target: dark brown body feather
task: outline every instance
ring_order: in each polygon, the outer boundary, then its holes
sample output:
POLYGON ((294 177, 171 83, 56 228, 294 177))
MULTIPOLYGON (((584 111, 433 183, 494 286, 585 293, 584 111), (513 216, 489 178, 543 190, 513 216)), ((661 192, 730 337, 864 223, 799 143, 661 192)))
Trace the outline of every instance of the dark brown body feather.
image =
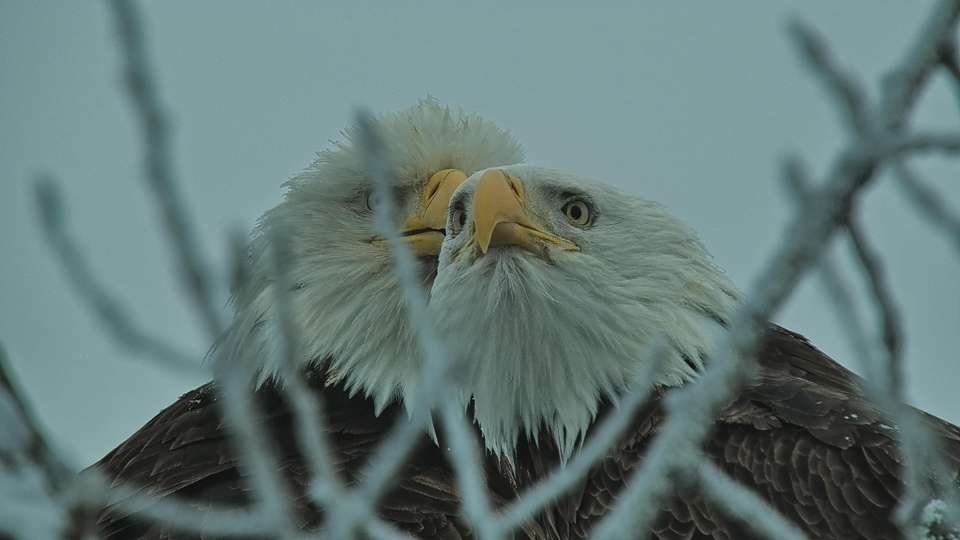
MULTIPOLYGON (((863 398, 859 388, 859 378, 813 347, 801 336, 775 326, 768 331, 759 355, 760 376, 721 416, 703 451, 723 470, 758 493, 811 538, 848 539, 891 539, 904 537, 894 523, 893 512, 902 495, 901 460, 898 429, 863 398)), ((578 488, 538 518, 543 528, 558 538, 584 538, 617 501, 619 494, 639 465, 664 419, 662 393, 637 414, 633 429, 584 480, 578 488)), ((650 537, 661 539, 755 539, 745 525, 725 516, 718 507, 694 491, 679 488, 679 495, 664 501, 650 537)), ((556 468, 555 452, 523 445, 517 460, 517 477, 523 483, 536 483, 540 471, 556 468)), ((929 415, 922 417, 941 438, 949 469, 955 474, 960 466, 960 428, 929 415)))
MULTIPOLYGON (((797 335, 772 326, 759 353, 760 377, 724 412, 704 450, 727 473, 756 491, 812 538, 901 538, 891 516, 902 492, 898 430, 862 397, 856 377, 797 335)), ((219 419, 214 391, 208 384, 183 396, 95 466, 110 479, 154 496, 176 496, 201 508, 246 505, 249 500, 247 483, 219 419)), ((579 486, 515 534, 520 538, 583 538, 617 502, 618 496, 639 464, 664 419, 661 392, 636 415, 634 427, 579 486)), ((417 537, 453 539, 473 537, 460 512, 454 478, 445 457, 441 432, 440 448, 424 436, 396 487, 379 504, 381 516, 417 537)), ((309 375, 310 387, 324 399, 337 469, 347 483, 356 483, 372 452, 402 409, 395 404, 375 417, 372 402, 359 396, 350 397, 340 385, 325 386, 326 371, 319 367, 309 375)), ((680 489, 679 495, 663 502, 651 537, 662 539, 736 539, 753 537, 743 524, 725 516, 717 506, 693 491, 680 489)), ((261 410, 275 442, 275 452, 288 483, 291 504, 302 527, 314 530, 322 528, 322 516, 305 498, 306 469, 293 438, 290 413, 275 390, 267 388, 258 393, 261 410)), ((513 465, 487 457, 488 487, 497 507, 540 481, 558 466, 557 452, 541 439, 540 447, 521 440, 513 465)), ((179 538, 176 532, 109 509, 101 516, 99 526, 105 538, 179 538)), ((932 416, 924 417, 941 437, 950 469, 956 472, 960 466, 960 429, 932 416)))
MULTIPOLYGON (((158 415, 94 466, 116 485, 124 485, 155 497, 172 496, 200 508, 234 508, 248 505, 250 501, 249 484, 244 466, 238 465, 226 426, 221 423, 217 394, 211 383, 186 394, 158 415)), ((462 520, 452 474, 440 448, 424 435, 408 462, 396 487, 379 503, 380 514, 401 529, 419 537, 451 539, 472 538, 472 532, 462 520)), ((395 403, 378 416, 374 414, 373 402, 358 395, 350 397, 341 384, 326 385, 327 372, 321 367, 310 371, 308 382, 315 395, 323 398, 336 470, 347 484, 356 483, 363 469, 397 416, 406 413, 395 403)), ((316 530, 322 527, 322 516, 305 496, 308 471, 295 440, 291 414, 276 388, 268 384, 256 393, 261 425, 269 430, 277 463, 286 481, 290 505, 301 528, 316 530)), ((188 538, 167 527, 144 521, 110 507, 101 516, 97 527, 104 538, 133 539, 188 538)))

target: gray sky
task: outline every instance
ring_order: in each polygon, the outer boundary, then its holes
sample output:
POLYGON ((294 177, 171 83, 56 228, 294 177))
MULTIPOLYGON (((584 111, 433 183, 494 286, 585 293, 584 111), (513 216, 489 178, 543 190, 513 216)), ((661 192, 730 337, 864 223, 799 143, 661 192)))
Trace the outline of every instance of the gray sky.
MULTIPOLYGON (((510 129, 523 142, 533 163, 573 169, 659 201, 698 230, 717 262, 746 290, 780 236, 792 208, 782 191, 778 173, 781 157, 796 151, 820 177, 847 136, 832 104, 798 60, 784 29, 792 15, 813 24, 829 39, 843 64, 855 68, 873 94, 880 74, 901 56, 929 10, 929 2, 678 2, 585 4, 417 2, 267 3, 205 3, 154 1, 145 8, 151 57, 158 70, 162 98, 175 122, 175 162, 191 210, 198 216, 203 244, 221 267, 229 230, 250 230, 258 216, 281 199, 280 183, 307 165, 350 120, 358 104, 377 110, 403 109, 430 93, 444 103, 474 111, 510 129)), ((109 451, 182 393, 205 381, 160 369, 125 354, 109 340, 73 294, 39 233, 30 180, 40 171, 56 174, 65 188, 71 224, 99 275, 128 302, 138 322, 201 356, 208 345, 175 280, 154 203, 143 185, 141 139, 121 86, 115 33, 102 2, 0 2, 0 320, 0 339, 51 433, 84 467, 109 451)), ((887 175, 868 192, 861 209, 870 236, 884 257, 906 319, 909 392, 914 404, 955 423, 960 421, 960 259, 944 237, 926 226, 887 175)), ((805 335, 843 364, 857 369, 826 297, 815 281, 807 279, 776 321, 805 335)), ((960 124, 957 96, 946 77, 938 76, 917 111, 915 126, 955 130, 960 124)), ((926 158, 918 165, 955 208, 960 208, 960 165, 926 158)))

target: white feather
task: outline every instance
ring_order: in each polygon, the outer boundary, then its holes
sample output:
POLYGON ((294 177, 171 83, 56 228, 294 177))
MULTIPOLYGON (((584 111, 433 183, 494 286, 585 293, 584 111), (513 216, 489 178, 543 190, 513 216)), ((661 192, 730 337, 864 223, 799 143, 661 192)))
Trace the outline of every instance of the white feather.
MULTIPOLYGON (((355 129, 347 129, 344 142, 334 143, 334 148, 320 152, 314 164, 287 182, 284 200, 261 216, 248 251, 252 276, 242 290, 234 291, 234 321, 210 354, 224 354, 230 359, 253 358, 261 382, 279 375, 283 339, 277 325, 276 292, 273 285, 269 230, 281 223, 288 234, 292 260, 287 270, 292 290, 289 299, 294 325, 302 339, 297 357, 305 365, 330 358, 334 375, 344 380, 350 389, 374 398, 378 413, 396 398, 410 392, 420 366, 420 355, 406 311, 405 301, 393 271, 391 258, 385 247, 369 243, 376 234, 372 212, 365 206, 371 183, 355 129)), ((423 202, 423 188, 432 174, 446 168, 459 168, 469 175, 479 169, 523 161, 523 150, 513 137, 492 123, 458 109, 453 111, 429 98, 402 112, 381 114, 376 121, 387 144, 396 188, 411 195, 400 202, 399 214, 406 219, 423 202)))
MULTIPOLYGON (((697 375, 724 322, 737 304, 738 291, 713 263, 694 231, 667 213, 660 205, 579 175, 529 165, 502 167, 522 179, 527 207, 552 233, 576 243, 582 251, 570 252, 549 248, 544 258, 516 246, 493 247, 485 256, 470 248, 457 259, 472 230, 468 226, 457 236, 448 234, 441 253, 439 271, 430 298, 440 331, 464 354, 464 400, 472 399, 487 448, 510 459, 522 433, 534 440, 544 426, 566 460, 594 420, 602 398, 614 400, 633 381, 646 347, 659 332, 666 335, 670 351, 660 378, 644 384, 679 385, 697 375), (585 230, 564 220, 560 193, 581 192, 595 210, 595 223, 585 230)), ((481 173, 476 173, 461 186, 450 204, 464 204, 472 224, 471 193, 481 173)))

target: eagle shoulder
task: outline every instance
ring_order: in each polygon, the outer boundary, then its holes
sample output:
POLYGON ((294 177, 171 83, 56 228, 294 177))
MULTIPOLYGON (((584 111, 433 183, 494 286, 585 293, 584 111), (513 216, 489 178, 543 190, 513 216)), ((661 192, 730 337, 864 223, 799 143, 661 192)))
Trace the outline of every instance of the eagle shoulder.
MULTIPOLYGON (((223 423, 216 387, 211 383, 184 394, 91 468, 100 472, 115 486, 122 485, 155 498, 170 496, 200 509, 247 507, 251 502, 249 477, 231 444, 228 426, 223 423)), ((456 539, 474 537, 463 516, 453 473, 441 449, 425 434, 405 466, 402 476, 377 505, 381 516, 402 530, 421 538, 456 539)), ((314 395, 323 402, 334 469, 348 487, 359 482, 372 454, 389 432, 394 421, 406 415, 400 404, 393 404, 379 415, 375 414, 372 400, 348 392, 342 383, 328 384, 325 362, 307 372, 307 382, 314 395)), ((256 392, 257 422, 267 431, 279 473, 284 479, 292 515, 302 529, 319 530, 323 525, 323 514, 312 504, 306 492, 310 479, 310 470, 297 445, 292 414, 275 384, 265 384, 256 392)), ((103 538, 181 538, 166 526, 148 522, 120 509, 116 500, 99 516, 98 527, 103 538)))
MULTIPOLYGON (((733 478, 748 486, 812 538, 902 538, 892 514, 903 493, 899 429, 863 396, 861 379, 832 360, 799 335, 772 324, 765 335, 757 356, 759 375, 722 413, 703 452, 733 478)), ((537 519, 555 526, 558 538, 586 538, 599 520, 618 503, 619 494, 639 466, 665 418, 664 397, 667 391, 660 389, 636 415, 631 429, 577 487, 537 519)), ((730 518, 698 492, 679 486, 677 496, 661 502, 661 512, 653 526, 652 537, 660 539, 727 538, 755 538, 745 524, 730 518)), ((939 435, 949 467, 956 472, 960 466, 960 428, 922 412, 920 417, 939 435)), ((556 453, 543 448, 543 439, 539 447, 526 448, 517 468, 526 468, 526 481, 530 486, 542 478, 538 472, 558 466, 543 456, 556 453)), ((607 403, 601 416, 612 408, 607 403)))

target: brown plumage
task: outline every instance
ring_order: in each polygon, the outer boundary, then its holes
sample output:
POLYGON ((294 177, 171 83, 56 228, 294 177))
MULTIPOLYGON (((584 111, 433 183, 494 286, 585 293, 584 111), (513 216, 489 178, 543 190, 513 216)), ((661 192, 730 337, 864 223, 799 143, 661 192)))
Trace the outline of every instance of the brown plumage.
MULTIPOLYGON (((632 427, 576 487, 513 534, 519 539, 585 538, 616 503, 664 422, 663 395, 697 379, 725 323, 740 304, 738 291, 711 261, 695 233, 655 204, 578 175, 519 164, 472 175, 453 193, 437 275, 429 296, 439 335, 454 339, 468 361, 457 367, 457 381, 484 445, 488 490, 495 509, 515 500, 558 468, 609 411, 618 394, 633 383, 655 386, 654 398, 636 416, 632 427), (653 380, 635 381, 638 365, 656 334, 667 337, 663 367, 653 380)), ((702 451, 726 473, 748 486, 812 538, 902 538, 892 515, 904 492, 899 430, 863 397, 861 381, 798 335, 770 325, 758 353, 759 377, 724 409, 702 451)), ((201 508, 248 505, 249 484, 219 418, 215 393, 207 386, 185 395, 96 466, 110 478, 158 497, 177 496, 201 508)), ((376 507, 385 520, 420 538, 470 538, 441 432, 436 446, 425 434, 391 490, 376 507)), ((342 372, 328 385, 327 361, 308 369, 309 386, 326 407, 336 469, 347 485, 354 485, 393 422, 407 414, 393 392, 356 392, 342 372)), ((258 390, 261 423, 270 429, 275 453, 299 527, 323 530, 323 515, 303 496, 308 473, 293 436, 290 413, 270 382, 258 390)), ((753 539, 748 529, 690 487, 679 485, 676 496, 660 502, 660 514, 650 533, 655 539, 753 539)), ((107 538, 180 538, 171 531, 108 508, 98 522, 107 538)), ((922 417, 941 440, 952 476, 960 465, 960 428, 928 415, 922 417)), ((381 368, 395 367, 390 355, 363 359, 390 363, 353 366, 370 382, 381 368)), ((365 332, 371 325, 354 325, 350 329, 365 332)))
MULTIPOLYGON (((285 338, 277 298, 285 296, 290 326, 299 332, 297 366, 307 370, 310 387, 327 409, 336 470, 352 485, 396 417, 402 414, 419 375, 420 353, 386 240, 374 223, 377 200, 373 195, 366 154, 355 127, 346 129, 343 141, 320 153, 315 163, 288 181, 284 200, 258 220, 248 252, 247 278, 233 287, 234 320, 209 354, 221 366, 257 371, 259 421, 269 431, 298 525, 311 530, 322 526, 322 517, 303 496, 308 473, 293 434, 291 414, 271 379, 281 376, 285 338), (276 237, 283 233, 287 244, 286 288, 275 281, 276 237)), ((376 121, 391 166, 389 175, 401 237, 420 260, 426 290, 433 281, 449 197, 465 176, 484 168, 523 161, 523 150, 509 133, 473 114, 441 106, 430 97, 405 110, 378 115, 376 121)), ((202 508, 243 506, 251 500, 244 464, 238 464, 219 410, 220 404, 214 388, 208 384, 181 397, 95 466, 116 484, 130 485, 154 497, 177 497, 202 508)), ((471 536, 460 519, 452 477, 441 450, 425 435, 394 490, 378 505, 382 515, 401 529, 427 537, 458 538, 471 536)), ((104 536, 115 538, 166 538, 176 534, 111 506, 97 521, 104 536)))
MULTIPOLYGON (((638 413, 631 428, 574 490, 538 516, 537 522, 550 538, 584 538, 615 505, 664 425, 664 395, 697 381, 742 301, 740 293, 711 258, 695 232, 656 203, 577 173, 532 165, 512 165, 473 174, 454 193, 431 302, 441 334, 454 336, 468 357, 460 379, 473 400, 476 419, 489 452, 512 457, 500 467, 501 475, 515 478, 521 494, 558 467, 592 431, 626 387, 645 385, 656 388, 654 399, 638 413), (665 346, 659 368, 646 370, 650 345, 660 336, 665 346)), ((758 353, 759 375, 719 415, 701 451, 728 475, 749 487, 813 538, 900 538, 892 514, 903 495, 900 432, 864 398, 862 381, 794 333, 770 325, 758 353)), ((663 539, 752 538, 745 525, 724 515, 718 506, 676 476, 665 479, 674 483, 676 495, 659 502, 661 511, 651 531, 618 531, 663 539)), ((960 429, 938 419, 924 416, 944 445, 952 477, 960 464, 960 429)))
MULTIPOLYGON (((855 538, 890 539, 902 537, 891 516, 902 494, 898 430, 861 396, 857 377, 812 346, 803 337, 773 325, 759 354, 760 376, 722 415, 704 451, 726 472, 755 491, 812 538, 851 539, 855 538)), ((155 497, 174 496, 203 508, 225 508, 248 505, 248 484, 219 418, 217 396, 209 384, 184 395, 94 466, 109 479, 155 497)), ((616 504, 618 495, 635 470, 664 418, 661 393, 638 412, 633 428, 579 486, 515 534, 517 538, 585 538, 600 519, 616 504)), ((453 475, 440 447, 424 436, 405 468, 403 477, 378 506, 381 516, 418 538, 473 538, 460 509, 453 475)), ((327 376, 322 366, 310 372, 309 385, 324 401, 336 460, 335 467, 345 482, 352 484, 402 409, 395 404, 376 417, 371 399, 348 395, 339 385, 323 386, 327 376)), ((290 413, 275 389, 268 384, 257 394, 263 422, 272 432, 275 453, 290 492, 290 504, 304 529, 319 530, 323 519, 303 494, 306 470, 293 436, 290 413)), ((651 537, 660 539, 753 538, 743 525, 728 517, 697 493, 681 489, 681 494, 663 503, 651 537)), ((558 453, 545 436, 537 446, 522 438, 513 467, 487 455, 487 473, 491 495, 498 506, 510 501, 558 467, 558 453)), ((107 509, 98 522, 103 538, 183 538, 167 528, 107 509)), ((960 428, 926 414, 925 419, 942 439, 951 470, 960 468, 960 428)))
MULTIPOLYGON (((893 521, 893 512, 903 493, 898 429, 863 398, 859 387, 860 379, 811 345, 804 337, 773 325, 766 335, 759 355, 760 375, 719 418, 703 452, 729 475, 754 490, 811 538, 848 539, 892 539, 904 537, 893 521)), ((664 418, 662 391, 636 415, 634 426, 577 488, 537 518, 551 538, 585 538, 602 517, 617 503, 617 496, 638 466, 664 418)), ((744 525, 724 515, 715 505, 696 492, 681 488, 678 496, 661 502, 661 511, 650 536, 659 539, 736 539, 755 538, 744 525)), ((542 436, 540 447, 522 443, 518 450, 517 477, 526 485, 537 483, 545 471, 557 468, 556 451, 544 447, 542 436)), ((923 414, 924 420, 941 438, 950 470, 960 469, 960 428, 935 417, 923 414)))
MULTIPOLYGON (((248 479, 242 465, 238 463, 225 425, 221 422, 217 394, 212 383, 187 393, 93 466, 117 485, 124 485, 154 497, 176 497, 199 508, 225 508, 246 506, 250 503, 248 479)), ((401 529, 425 538, 471 538, 471 533, 461 518, 451 472, 440 450, 425 434, 403 472, 403 477, 378 505, 381 514, 401 529)), ((340 384, 326 386, 327 377, 325 365, 309 370, 308 385, 326 409, 330 441, 335 459, 334 468, 346 483, 353 484, 397 416, 406 413, 395 403, 378 416, 374 415, 373 400, 358 395, 350 396, 340 384)), ((301 529, 318 530, 323 518, 303 492, 308 477, 306 466, 296 444, 290 411, 275 386, 266 383, 257 393, 258 423, 270 433, 275 459, 286 482, 290 505, 301 529)), ((182 538, 167 527, 143 521, 111 508, 106 510, 97 522, 103 538, 182 538)))

